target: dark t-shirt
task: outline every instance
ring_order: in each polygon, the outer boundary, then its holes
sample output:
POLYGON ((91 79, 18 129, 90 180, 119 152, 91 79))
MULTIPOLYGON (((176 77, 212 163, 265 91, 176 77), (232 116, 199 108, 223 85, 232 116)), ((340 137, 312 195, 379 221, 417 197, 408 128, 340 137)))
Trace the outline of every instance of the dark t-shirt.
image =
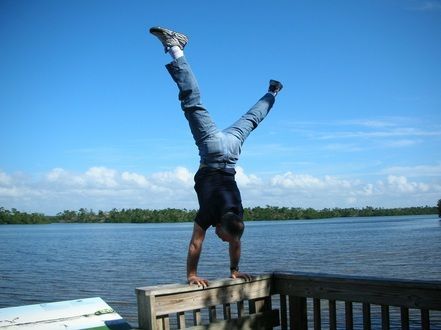
POLYGON ((222 216, 227 212, 232 212, 243 218, 243 210, 240 193, 235 180, 235 169, 216 169, 208 167, 204 167, 199 169, 195 176, 195 188, 198 198, 200 208, 196 216, 195 221, 199 226, 205 230, 211 226, 215 226, 219 223, 222 216))

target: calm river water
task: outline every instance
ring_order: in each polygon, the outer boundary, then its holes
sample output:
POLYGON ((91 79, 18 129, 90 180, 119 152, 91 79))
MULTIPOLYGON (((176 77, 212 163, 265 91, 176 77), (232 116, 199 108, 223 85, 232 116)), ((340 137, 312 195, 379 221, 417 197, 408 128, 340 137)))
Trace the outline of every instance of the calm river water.
MULTIPOLYGON (((131 323, 136 325, 136 299, 134 291, 136 287, 185 281, 185 266, 187 249, 192 229, 192 223, 172 224, 61 224, 39 225, 0 225, 0 308, 14 306, 100 296, 131 323)), ((275 221, 247 222, 243 242, 241 270, 256 274, 275 271, 295 271, 411 279, 441 280, 441 223, 436 215, 426 216, 355 218, 299 221, 275 221)), ((208 230, 199 266, 199 274, 210 279, 229 277, 228 246, 216 237, 213 230, 208 230)))

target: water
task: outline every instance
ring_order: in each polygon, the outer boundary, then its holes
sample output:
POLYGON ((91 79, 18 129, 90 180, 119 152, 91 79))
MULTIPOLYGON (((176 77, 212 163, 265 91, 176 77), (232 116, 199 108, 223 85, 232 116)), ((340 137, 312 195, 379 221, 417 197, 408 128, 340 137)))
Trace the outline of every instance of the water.
MULTIPOLYGON (((188 244, 192 230, 193 223, 173 224, 76 224, 16 225, 0 226, 0 308, 14 306, 100 296, 130 322, 137 324, 135 287, 168 283, 185 283, 185 267, 188 244)), ((436 216, 409 216, 401 217, 350 218, 324 220, 247 222, 242 247, 241 270, 256 274, 276 271, 294 271, 425 280, 441 280, 441 223, 436 216)), ((199 264, 199 274, 210 279, 229 277, 228 245, 217 238, 212 230, 208 230, 199 264)))

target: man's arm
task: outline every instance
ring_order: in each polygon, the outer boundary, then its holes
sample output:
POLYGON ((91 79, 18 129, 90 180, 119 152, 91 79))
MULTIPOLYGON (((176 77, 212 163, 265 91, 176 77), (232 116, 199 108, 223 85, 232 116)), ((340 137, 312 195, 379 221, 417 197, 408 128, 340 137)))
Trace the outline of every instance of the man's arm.
POLYGON ((205 237, 205 231, 196 223, 194 223, 193 231, 189 246, 187 260, 187 279, 189 284, 195 284, 200 285, 204 287, 208 287, 208 281, 205 279, 197 276, 197 268, 200 256, 202 249, 203 242, 205 237))
POLYGON ((231 273, 231 278, 242 278, 246 280, 252 280, 252 276, 248 275, 249 274, 239 272, 239 264, 241 253, 241 242, 239 241, 230 241, 229 244, 230 265, 231 273))

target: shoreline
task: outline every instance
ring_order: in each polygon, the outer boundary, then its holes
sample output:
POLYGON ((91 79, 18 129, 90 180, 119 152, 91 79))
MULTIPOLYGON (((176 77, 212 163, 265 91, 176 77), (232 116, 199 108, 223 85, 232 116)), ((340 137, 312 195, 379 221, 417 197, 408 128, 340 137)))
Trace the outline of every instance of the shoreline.
MULTIPOLYGON (((47 215, 39 213, 31 213, 21 212, 15 209, 8 210, 0 206, 0 225, 5 224, 39 224, 62 223, 167 223, 192 222, 198 212, 196 210, 176 209, 163 209, 159 210, 143 209, 113 209, 110 211, 101 211, 96 212, 91 209, 82 208, 77 211, 66 210, 55 215, 47 215)), ((441 217, 439 209, 435 206, 427 206, 396 208, 374 208, 369 206, 362 208, 327 208, 319 210, 308 208, 303 208, 268 206, 264 207, 244 208, 244 221, 280 221, 313 220, 343 218, 365 217, 388 216, 400 216, 437 215, 441 217)))

